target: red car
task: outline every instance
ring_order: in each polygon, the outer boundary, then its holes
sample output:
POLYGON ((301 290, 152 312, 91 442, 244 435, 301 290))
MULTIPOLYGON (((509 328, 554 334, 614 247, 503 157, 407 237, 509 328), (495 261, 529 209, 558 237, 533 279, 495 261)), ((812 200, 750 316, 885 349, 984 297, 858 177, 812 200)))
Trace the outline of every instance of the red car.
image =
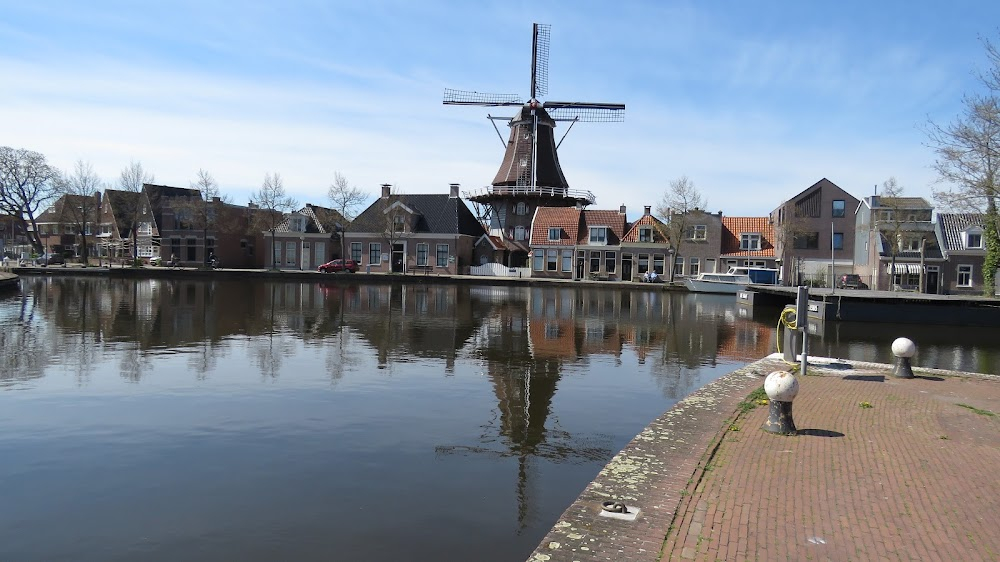
POLYGON ((355 261, 350 259, 346 260, 340 259, 335 259, 318 267, 318 271, 324 273, 329 273, 345 271, 345 270, 351 273, 355 273, 358 269, 358 265, 355 261))

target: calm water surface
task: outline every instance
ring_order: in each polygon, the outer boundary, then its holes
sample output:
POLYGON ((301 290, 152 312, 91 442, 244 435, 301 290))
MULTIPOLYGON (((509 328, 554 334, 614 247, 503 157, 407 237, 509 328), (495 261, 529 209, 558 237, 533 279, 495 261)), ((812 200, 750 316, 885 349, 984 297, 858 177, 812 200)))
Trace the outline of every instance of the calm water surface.
MULTIPOLYGON (((366 285, 54 278, 22 279, 22 293, 0 301, 0 560, 276 560, 524 560, 563 511, 612 456, 657 415, 703 384, 773 350, 775 311, 753 320, 728 297, 617 291, 570 287, 498 288, 445 285, 366 285)), ((917 364, 995 372, 998 342, 960 329, 919 333, 903 327, 922 346, 917 364)), ((886 362, 896 329, 855 327, 844 324, 813 342, 815 353, 886 362)))

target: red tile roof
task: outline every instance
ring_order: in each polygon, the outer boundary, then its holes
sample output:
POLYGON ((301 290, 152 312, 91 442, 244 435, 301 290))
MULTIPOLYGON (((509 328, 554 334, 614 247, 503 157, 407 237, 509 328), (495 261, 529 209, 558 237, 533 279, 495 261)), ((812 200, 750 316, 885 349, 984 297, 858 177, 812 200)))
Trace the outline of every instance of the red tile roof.
POLYGON ((622 240, 625 243, 639 243, 639 228, 649 226, 653 227, 653 237, 652 242, 655 243, 665 244, 669 242, 668 230, 665 224, 653 215, 644 215, 634 223, 633 223, 622 240))
POLYGON ((625 216, 617 210, 583 210, 582 224, 578 234, 578 244, 589 244, 589 228, 592 226, 607 226, 611 231, 608 236, 607 245, 618 245, 624 235, 626 227, 626 223, 625 216))
POLYGON ((582 211, 573 207, 538 207, 532 222, 531 237, 531 245, 558 245, 573 246, 577 243, 582 211), (557 227, 561 229, 559 242, 548 240, 549 228, 557 227))
POLYGON ((774 248, 773 243, 774 235, 773 226, 770 222, 769 217, 722 217, 723 226, 721 246, 721 256, 774 257, 774 248), (753 251, 740 250, 741 236, 745 233, 759 233, 761 237, 761 249, 753 251))

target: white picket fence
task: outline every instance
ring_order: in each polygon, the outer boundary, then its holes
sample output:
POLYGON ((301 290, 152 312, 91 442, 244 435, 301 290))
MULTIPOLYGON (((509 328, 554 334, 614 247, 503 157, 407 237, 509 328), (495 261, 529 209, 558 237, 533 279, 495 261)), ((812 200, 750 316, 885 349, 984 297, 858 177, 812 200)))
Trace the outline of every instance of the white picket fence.
POLYGON ((476 276, 512 277, 526 278, 531 277, 531 268, 511 268, 499 263, 488 263, 480 266, 474 266, 470 268, 470 274, 476 276))

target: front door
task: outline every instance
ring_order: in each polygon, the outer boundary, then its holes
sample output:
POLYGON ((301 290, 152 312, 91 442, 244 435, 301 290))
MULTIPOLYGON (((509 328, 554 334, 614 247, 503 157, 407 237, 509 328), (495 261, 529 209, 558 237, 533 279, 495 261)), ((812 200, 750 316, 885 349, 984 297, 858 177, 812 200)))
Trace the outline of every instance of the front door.
POLYGON ((935 270, 928 269, 926 276, 926 283, 925 292, 929 294, 937 294, 938 290, 938 276, 939 272, 935 269, 935 270))
POLYGON ((622 272, 621 281, 632 281, 632 254, 624 254, 622 260, 622 272))
POLYGON ((401 243, 393 244, 392 261, 392 272, 397 273, 404 273, 404 267, 405 245, 401 243))
POLYGON ((309 242, 304 242, 303 245, 301 255, 301 264, 300 269, 305 270, 312 270, 310 259, 311 259, 311 250, 309 242))

